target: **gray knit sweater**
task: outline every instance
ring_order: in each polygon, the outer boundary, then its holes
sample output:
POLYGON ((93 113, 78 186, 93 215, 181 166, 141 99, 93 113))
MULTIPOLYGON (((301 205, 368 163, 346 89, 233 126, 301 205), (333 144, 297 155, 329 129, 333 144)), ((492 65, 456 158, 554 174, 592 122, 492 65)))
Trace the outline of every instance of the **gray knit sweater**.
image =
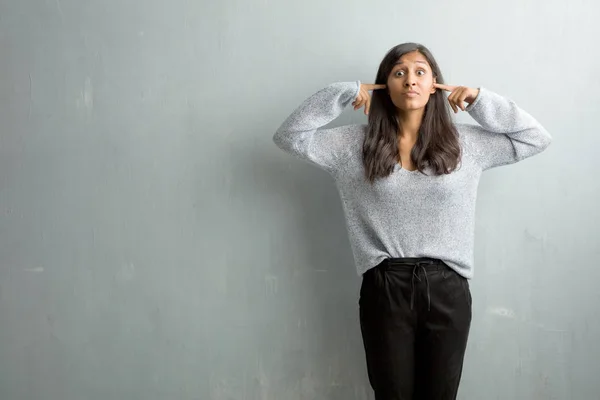
POLYGON ((372 184, 366 180, 362 160, 362 147, 367 124, 347 125, 329 129, 322 128, 339 116, 358 94, 360 85, 358 81, 334 83, 317 92, 302 103, 285 121, 272 138, 277 146, 285 151, 317 165, 330 173, 333 177, 341 198, 351 245, 358 274, 362 274, 388 257, 429 257, 441 259, 461 275, 469 279, 473 276, 474 221, 477 189, 482 170, 513 163, 542 152, 550 143, 552 139, 545 129, 530 115, 521 109, 512 101, 484 88, 467 110, 479 125, 457 124, 462 152, 462 158, 458 169, 450 174, 438 176, 408 171, 397 164, 391 175, 372 184))

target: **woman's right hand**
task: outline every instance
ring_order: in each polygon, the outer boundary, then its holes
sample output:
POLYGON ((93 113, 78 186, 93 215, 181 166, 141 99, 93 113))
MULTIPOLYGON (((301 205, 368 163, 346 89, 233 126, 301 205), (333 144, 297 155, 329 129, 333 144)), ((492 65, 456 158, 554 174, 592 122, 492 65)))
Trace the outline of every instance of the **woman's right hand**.
POLYGON ((365 115, 368 115, 370 107, 371 101, 371 95, 370 91, 383 89, 387 88, 385 84, 364 84, 360 83, 360 90, 358 95, 352 104, 355 111, 359 109, 364 106, 364 111, 365 115))

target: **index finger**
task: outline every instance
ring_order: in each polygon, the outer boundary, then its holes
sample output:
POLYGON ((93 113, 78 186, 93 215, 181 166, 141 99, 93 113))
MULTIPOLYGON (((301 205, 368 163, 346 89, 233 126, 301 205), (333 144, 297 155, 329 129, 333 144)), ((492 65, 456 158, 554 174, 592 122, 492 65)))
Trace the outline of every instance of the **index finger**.
POLYGON ((458 86, 449 85, 434 83, 434 87, 451 92, 455 90, 458 86))
POLYGON ((366 84, 365 87, 369 90, 375 90, 384 89, 388 86, 385 84, 366 84))

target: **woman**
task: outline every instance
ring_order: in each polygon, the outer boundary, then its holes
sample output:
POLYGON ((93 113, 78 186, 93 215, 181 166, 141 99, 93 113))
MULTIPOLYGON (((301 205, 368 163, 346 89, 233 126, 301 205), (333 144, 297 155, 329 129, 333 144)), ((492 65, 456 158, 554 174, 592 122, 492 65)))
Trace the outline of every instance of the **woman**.
POLYGON ((392 48, 381 62, 374 85, 357 82, 334 83, 314 94, 292 113, 274 135, 274 141, 282 149, 320 166, 333 176, 341 197, 351 244, 358 274, 363 277, 359 300, 361 328, 365 349, 369 379, 377 400, 415 399, 437 400, 456 399, 471 320, 471 298, 468 281, 473 275, 473 236, 477 187, 482 171, 493 167, 511 164, 541 152, 551 143, 551 137, 537 121, 512 101, 484 88, 478 89, 445 85, 437 63, 426 47, 415 43, 407 43, 392 48), (350 105, 368 114, 368 124, 320 129, 338 117, 350 105), (479 125, 453 123, 448 105, 456 113, 460 110, 468 112, 479 125))

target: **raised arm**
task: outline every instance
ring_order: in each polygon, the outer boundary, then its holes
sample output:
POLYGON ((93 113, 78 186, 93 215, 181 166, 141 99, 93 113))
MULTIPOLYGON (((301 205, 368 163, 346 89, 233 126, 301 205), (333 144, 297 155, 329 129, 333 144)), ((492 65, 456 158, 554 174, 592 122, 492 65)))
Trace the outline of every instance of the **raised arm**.
POLYGON ((335 169, 343 160, 347 153, 351 135, 357 126, 344 126, 328 129, 321 129, 334 120, 352 103, 356 108, 364 105, 366 112, 370 98, 366 90, 379 88, 374 85, 367 85, 357 82, 340 82, 331 84, 315 93, 307 99, 286 119, 273 136, 273 140, 279 148, 302 159, 309 161, 327 170, 335 169))
POLYGON ((464 124, 459 125, 459 130, 469 136, 468 140, 472 143, 472 151, 476 160, 483 170, 502 165, 512 164, 542 152, 550 145, 552 138, 543 126, 533 117, 518 106, 515 102, 485 88, 475 89, 443 85, 436 85, 445 90, 451 91, 449 98, 451 104, 456 112, 456 107, 461 108, 469 113, 480 126, 464 124), (470 104, 466 107, 461 107, 463 100, 470 104))

